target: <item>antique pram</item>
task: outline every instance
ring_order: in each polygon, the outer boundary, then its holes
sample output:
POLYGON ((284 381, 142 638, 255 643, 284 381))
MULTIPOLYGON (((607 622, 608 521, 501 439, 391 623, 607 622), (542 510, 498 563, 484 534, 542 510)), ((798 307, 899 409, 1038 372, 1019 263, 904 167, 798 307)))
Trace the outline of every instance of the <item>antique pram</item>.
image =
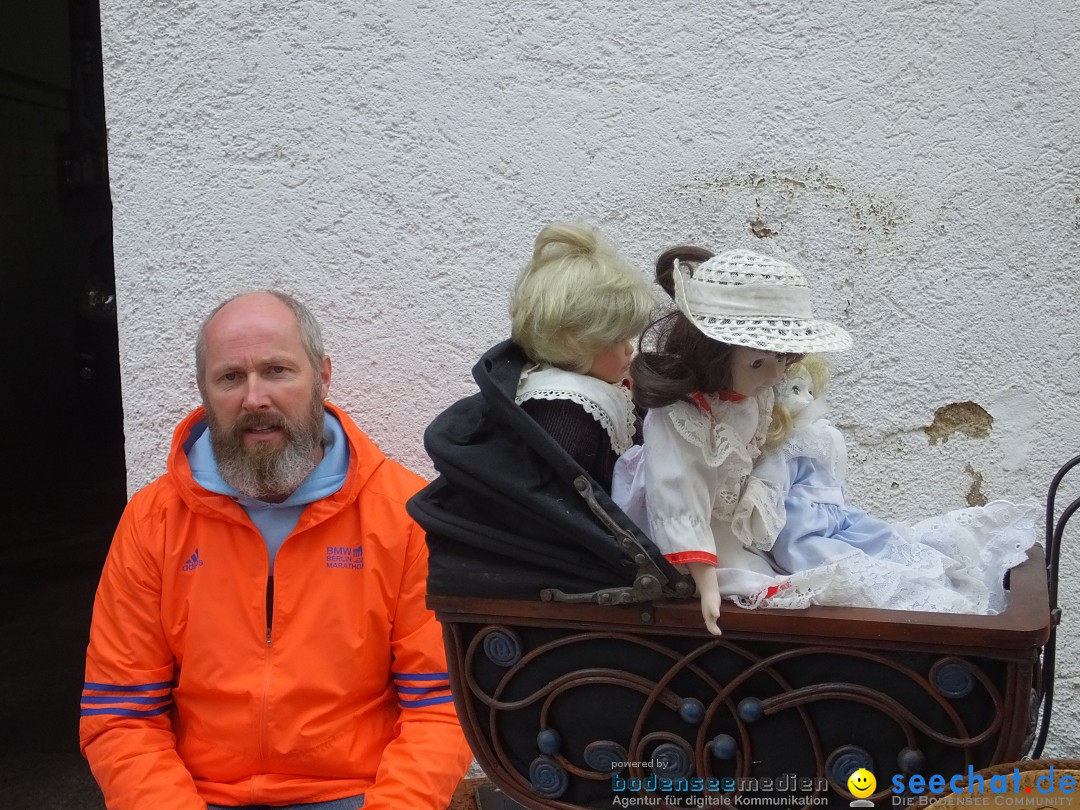
POLYGON ((481 392, 455 404, 431 423, 424 440, 440 477, 409 502, 410 512, 427 531, 430 552, 429 603, 443 624, 452 686, 463 727, 482 769, 506 794, 528 808, 760 806, 849 807, 848 776, 862 766, 876 775, 878 788, 870 800, 886 807, 892 800, 892 776, 956 774, 1041 753, 1051 709, 1058 549, 1064 524, 1080 504, 1073 503, 1055 524, 1054 495, 1065 468, 1054 481, 1048 504, 1047 554, 1037 545, 1009 577, 1010 607, 1001 616, 955 615, 846 608, 750 611, 724 604, 720 639, 705 632, 691 579, 675 570, 590 477, 513 401, 524 356, 507 341, 487 352, 472 371, 481 392))

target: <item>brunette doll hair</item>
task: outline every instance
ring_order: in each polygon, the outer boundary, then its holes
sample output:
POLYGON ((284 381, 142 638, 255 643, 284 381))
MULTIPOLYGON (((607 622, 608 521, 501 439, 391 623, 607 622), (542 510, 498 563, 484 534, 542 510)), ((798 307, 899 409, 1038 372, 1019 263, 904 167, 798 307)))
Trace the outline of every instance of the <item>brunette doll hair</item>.
MULTIPOLYGON (((638 353, 631 364, 634 400, 640 407, 649 408, 663 407, 678 401, 688 401, 693 392, 713 392, 726 389, 730 384, 729 360, 734 347, 707 337, 680 311, 674 310, 653 321, 641 336, 638 353)), ((676 260, 692 269, 714 255, 709 249, 691 245, 680 245, 664 251, 656 260, 655 281, 670 296, 674 296, 673 270, 676 260)))
MULTIPOLYGON (((630 373, 633 380, 633 397, 638 407, 649 408, 664 407, 678 401, 689 401, 693 392, 714 393, 729 389, 731 384, 730 359, 736 346, 707 337, 677 308, 653 321, 641 336, 638 353, 633 360, 630 373)), ((701 263, 714 257, 714 253, 704 247, 680 244, 665 251, 656 259, 655 281, 673 299, 675 290, 673 275, 676 261, 694 272, 701 263)), ((801 359, 802 355, 792 354, 788 356, 788 363, 801 359)))

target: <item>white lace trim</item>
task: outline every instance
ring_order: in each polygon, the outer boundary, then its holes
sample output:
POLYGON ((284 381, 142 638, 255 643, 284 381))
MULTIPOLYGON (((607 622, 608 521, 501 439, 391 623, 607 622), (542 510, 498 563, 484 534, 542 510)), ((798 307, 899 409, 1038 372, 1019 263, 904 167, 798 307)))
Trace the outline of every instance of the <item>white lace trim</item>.
POLYGON ((771 389, 755 398, 732 403, 714 395, 705 397, 710 409, 706 411, 695 404, 680 402, 664 409, 676 433, 690 445, 700 450, 705 464, 712 469, 715 481, 712 487, 712 518, 713 522, 730 523, 739 542, 746 547, 766 551, 771 548, 784 523, 783 497, 775 488, 753 477, 750 472, 764 442, 771 415, 773 395, 771 389))
POLYGON ((810 458, 824 467, 827 474, 836 481, 838 485, 843 486, 846 476, 846 447, 841 436, 835 436, 836 429, 826 419, 819 419, 811 423, 796 422, 795 428, 785 443, 779 450, 785 461, 800 458, 810 458))
POLYGON ((765 442, 767 433, 772 421, 772 413, 775 400, 774 390, 770 388, 763 394, 755 398, 758 406, 758 416, 757 429, 749 448, 751 457, 754 461, 760 456, 762 448, 765 442))
POLYGON ((730 458, 750 465, 758 456, 770 423, 773 398, 771 389, 758 397, 740 401, 736 403, 725 401, 714 395, 706 395, 711 411, 706 413, 696 404, 677 402, 665 410, 677 433, 690 444, 702 450, 704 459, 710 467, 719 467, 730 458), (751 437, 742 435, 730 417, 734 417, 747 426, 753 421, 753 431, 751 437))
POLYGON ((1035 542, 1034 525, 1040 510, 1036 504, 995 501, 986 506, 956 510, 919 522, 909 528, 902 527, 880 554, 870 557, 858 549, 816 568, 786 576, 777 575, 775 585, 752 594, 733 594, 728 597, 744 608, 802 608, 813 604, 961 614, 1000 614, 1007 606, 1007 596, 1002 584, 1005 573, 1026 559, 1026 552, 1035 542))
POLYGON ((749 466, 752 460, 744 441, 731 424, 713 421, 698 412, 689 410, 690 406, 686 408, 669 407, 666 411, 677 433, 690 444, 702 450, 704 459, 710 467, 721 467, 731 456, 749 466))
POLYGON ((740 499, 732 517, 732 531, 745 547, 767 551, 771 549, 785 524, 786 514, 783 496, 775 487, 750 475, 745 481, 740 499))
POLYGON ((804 609, 816 603, 814 599, 816 592, 812 587, 801 585, 788 578, 771 587, 748 596, 737 595, 730 598, 738 606, 748 609, 756 609, 764 607, 782 609, 804 609))
POLYGON ((515 402, 519 405, 529 400, 569 400, 579 405, 597 421, 607 432, 612 448, 616 453, 621 454, 631 447, 636 430, 634 410, 630 391, 622 385, 608 383, 593 377, 545 365, 535 365, 524 370, 519 381, 515 402))

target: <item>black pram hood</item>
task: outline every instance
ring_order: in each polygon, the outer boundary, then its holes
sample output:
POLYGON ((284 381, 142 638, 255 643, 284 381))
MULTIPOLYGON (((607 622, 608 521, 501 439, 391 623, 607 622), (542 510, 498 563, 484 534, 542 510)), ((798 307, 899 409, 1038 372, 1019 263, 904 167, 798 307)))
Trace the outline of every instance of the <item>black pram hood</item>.
POLYGON ((526 357, 516 345, 507 340, 488 350, 472 370, 480 392, 459 401, 438 416, 425 432, 425 447, 440 476, 408 502, 408 512, 426 531, 430 555, 429 592, 433 594, 609 603, 629 603, 669 596, 690 596, 694 582, 673 568, 650 541, 616 506, 607 493, 515 402, 516 389, 526 357))

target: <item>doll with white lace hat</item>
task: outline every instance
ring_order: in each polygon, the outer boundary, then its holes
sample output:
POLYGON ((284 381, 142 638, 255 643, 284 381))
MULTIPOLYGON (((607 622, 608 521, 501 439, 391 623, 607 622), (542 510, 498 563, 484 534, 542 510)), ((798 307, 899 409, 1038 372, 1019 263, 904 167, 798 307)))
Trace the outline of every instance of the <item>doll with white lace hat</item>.
POLYGON ((656 302, 645 278, 622 259, 593 229, 573 223, 552 223, 542 229, 535 242, 532 259, 520 273, 511 302, 512 339, 533 362, 522 371, 515 400, 606 490, 610 490, 612 473, 617 456, 631 447, 638 434, 639 420, 626 381, 636 338, 649 323, 656 302))
POLYGON ((783 524, 783 495, 752 477, 752 468, 768 436, 774 400, 773 386, 781 380, 789 364, 806 353, 849 349, 852 339, 841 327, 813 317, 809 290, 802 273, 790 263, 739 249, 716 256, 702 248, 686 246, 665 251, 656 262, 656 280, 673 299, 676 309, 654 324, 650 348, 637 354, 631 368, 636 403, 649 409, 644 422, 644 444, 622 455, 616 465, 612 496, 625 513, 646 531, 671 563, 686 566, 697 584, 705 626, 716 635, 721 596, 755 594, 775 584, 777 575, 766 555, 783 524))
POLYGON ((1039 509, 1033 504, 996 500, 984 506, 955 510, 911 525, 881 521, 851 504, 844 489, 847 455, 843 435, 824 417, 828 367, 823 357, 810 355, 791 365, 777 390, 778 406, 775 412, 790 414, 792 427, 783 442, 759 456, 753 471, 754 478, 783 495, 784 524, 768 554, 780 574, 777 585, 737 600, 746 606, 801 607, 812 604, 960 613, 999 613, 1005 608, 1004 573, 1025 559, 1027 550, 1034 542, 1034 525, 1039 509))

